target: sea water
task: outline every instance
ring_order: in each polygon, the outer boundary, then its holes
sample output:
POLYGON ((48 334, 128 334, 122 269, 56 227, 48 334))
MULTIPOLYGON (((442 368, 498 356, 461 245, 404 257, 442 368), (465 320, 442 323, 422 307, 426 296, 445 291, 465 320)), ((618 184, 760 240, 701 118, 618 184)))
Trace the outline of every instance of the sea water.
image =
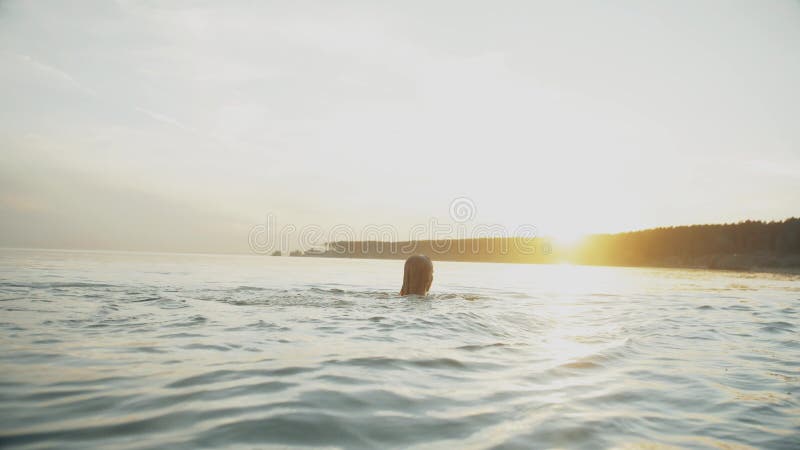
POLYGON ((469 449, 474 448, 800 448, 800 280, 797 276, 687 270, 436 262, 433 289, 428 298, 399 298, 403 261, 28 250, 0 250, 0 448, 284 448, 288 447, 469 449))

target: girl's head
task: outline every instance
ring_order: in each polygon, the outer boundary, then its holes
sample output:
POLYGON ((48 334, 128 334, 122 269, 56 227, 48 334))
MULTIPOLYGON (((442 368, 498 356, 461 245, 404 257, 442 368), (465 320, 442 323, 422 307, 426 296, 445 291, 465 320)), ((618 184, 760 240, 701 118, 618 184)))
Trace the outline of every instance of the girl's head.
POLYGON ((426 255, 413 255, 405 261, 403 283, 400 293, 401 296, 410 295, 426 295, 430 289, 433 279, 433 266, 431 261, 426 255))

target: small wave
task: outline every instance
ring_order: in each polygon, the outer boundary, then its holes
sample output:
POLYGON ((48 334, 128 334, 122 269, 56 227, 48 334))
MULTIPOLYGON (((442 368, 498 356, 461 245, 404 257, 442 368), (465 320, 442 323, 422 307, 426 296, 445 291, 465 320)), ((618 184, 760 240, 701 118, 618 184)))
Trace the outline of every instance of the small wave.
POLYGON ((168 353, 168 351, 162 348, 155 346, 139 346, 137 347, 132 347, 127 349, 126 352, 137 353, 142 353, 161 354, 168 353))
POLYGON ((787 322, 781 321, 774 321, 776 322, 762 323, 760 331, 771 333, 790 332, 794 332, 795 328, 793 324, 787 322))
POLYGON ((63 341, 59 339, 41 339, 39 340, 32 341, 33 344, 41 345, 46 344, 55 344, 60 343, 63 341))
POLYGON ((265 291, 269 290, 267 288, 252 286, 239 286, 232 290, 239 292, 245 292, 252 291, 256 292, 265 291))
POLYGON ((157 337, 160 339, 185 338, 201 338, 206 336, 202 334, 192 333, 187 333, 181 332, 183 333, 172 333, 160 335, 157 337))
POLYGON ((305 367, 298 366, 294 367, 286 367, 274 369, 261 369, 235 370, 225 369, 208 372, 198 375, 188 377, 172 382, 165 387, 169 388, 179 388, 203 385, 215 383, 239 380, 254 377, 284 377, 297 375, 318 370, 318 367, 305 367))
POLYGON ((315 379, 324 381, 332 383, 338 385, 350 385, 359 386, 367 384, 371 380, 365 380, 367 379, 346 376, 338 375, 331 375, 326 374, 316 377, 315 379))
POLYGON ((472 352, 477 351, 488 349, 508 347, 508 344, 500 342, 495 343, 487 344, 477 344, 461 346, 455 348, 458 350, 463 350, 472 352))
POLYGON ((0 288, 6 287, 17 288, 42 289, 61 288, 118 288, 122 286, 112 284, 88 282, 30 282, 26 283, 14 282, 0 282, 0 288))
POLYGON ((208 319, 204 316, 200 315, 195 315, 185 319, 181 319, 180 321, 167 324, 164 326, 171 327, 188 327, 200 325, 207 323, 208 319))
POLYGON ((434 300, 457 300, 476 301, 493 299, 494 297, 489 296, 480 294, 464 293, 435 293, 423 298, 434 300))
POLYGON ((573 369, 597 369, 604 368, 604 366, 598 362, 594 361, 590 358, 582 360, 575 361, 563 364, 558 368, 573 369))
POLYGON ((153 296, 151 297, 149 296, 144 298, 131 300, 131 302, 136 303, 148 302, 157 301, 162 299, 162 297, 158 296, 153 296))
POLYGON ((500 365, 494 363, 471 361, 464 361, 453 358, 411 358, 407 359, 386 357, 362 357, 343 360, 332 360, 326 361, 326 364, 338 365, 342 366, 365 367, 382 370, 404 370, 410 368, 418 368, 442 370, 471 371, 483 370, 500 367, 500 365))
POLYGON ((319 293, 324 294, 342 294, 346 292, 345 290, 338 288, 328 288, 312 287, 308 290, 311 292, 319 293))
POLYGON ((82 396, 98 392, 94 389, 70 389, 68 390, 47 390, 25 395, 17 398, 18 401, 48 401, 61 399, 69 397, 82 396))
POLYGON ((176 444, 185 447, 218 447, 235 443, 248 447, 268 445, 310 447, 328 447, 335 441, 336 447, 362 449, 381 447, 408 447, 416 445, 424 446, 439 440, 445 441, 468 438, 478 430, 499 423, 503 416, 498 413, 479 413, 455 418, 432 415, 406 415, 394 414, 386 415, 364 414, 360 398, 352 398, 351 413, 342 414, 340 410, 330 411, 320 411, 307 408, 287 412, 281 411, 262 417, 222 424, 193 436, 192 440, 176 444))
POLYGON ((203 344, 195 343, 191 344, 180 347, 185 350, 208 350, 221 351, 226 352, 231 350, 231 348, 225 346, 209 344, 203 344))

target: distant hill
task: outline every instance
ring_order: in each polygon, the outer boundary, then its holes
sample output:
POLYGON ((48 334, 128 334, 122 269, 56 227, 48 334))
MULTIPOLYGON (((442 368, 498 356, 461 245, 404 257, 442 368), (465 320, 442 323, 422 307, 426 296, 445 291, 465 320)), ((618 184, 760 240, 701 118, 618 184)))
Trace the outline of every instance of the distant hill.
POLYGON ((569 261, 581 264, 594 264, 609 265, 698 267, 729 269, 800 267, 800 218, 791 218, 783 221, 768 222, 748 221, 731 224, 699 225, 658 228, 632 232, 589 236, 581 245, 571 250, 568 256, 569 261))
POLYGON ((529 263, 551 263, 568 262, 577 264, 673 267, 689 267, 746 270, 754 268, 800 268, 800 218, 772 222, 750 221, 727 224, 668 227, 613 234, 597 234, 589 236, 571 248, 555 247, 547 238, 485 238, 450 240, 430 240, 395 242, 369 241, 340 241, 327 243, 324 249, 310 252, 303 256, 299 251, 291 255, 300 256, 393 259, 402 259, 412 254, 425 253, 435 260, 454 261, 529 263))

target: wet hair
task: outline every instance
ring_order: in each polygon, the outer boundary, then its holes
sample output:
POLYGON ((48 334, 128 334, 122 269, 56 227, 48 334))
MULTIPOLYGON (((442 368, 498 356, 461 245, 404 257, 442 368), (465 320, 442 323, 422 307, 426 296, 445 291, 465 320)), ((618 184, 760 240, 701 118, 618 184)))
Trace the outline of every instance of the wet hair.
POLYGON ((433 281, 433 265, 431 261, 427 256, 419 254, 411 256, 405 261, 403 282, 400 294, 401 296, 412 295, 426 295, 433 281))

